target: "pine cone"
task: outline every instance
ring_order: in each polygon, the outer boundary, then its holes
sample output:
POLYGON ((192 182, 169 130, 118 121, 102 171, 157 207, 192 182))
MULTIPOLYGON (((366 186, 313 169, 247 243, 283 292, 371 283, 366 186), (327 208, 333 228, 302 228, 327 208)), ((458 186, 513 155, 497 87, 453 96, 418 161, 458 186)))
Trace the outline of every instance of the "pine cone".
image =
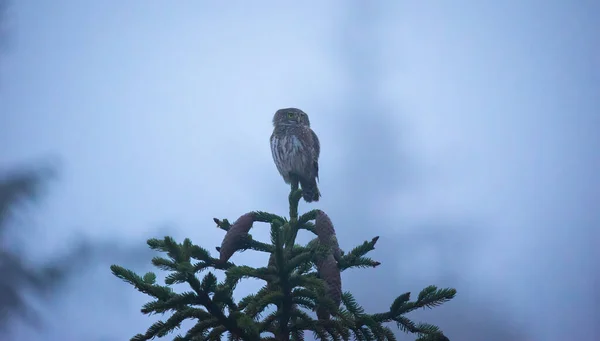
POLYGON ((250 212, 239 217, 230 228, 227 232, 222 242, 220 249, 220 262, 224 263, 227 262, 234 253, 242 248, 245 240, 249 237, 249 231, 253 224, 255 217, 254 213, 250 212))
MULTIPOLYGON (((327 291, 329 298, 333 300, 337 307, 341 302, 342 291, 341 274, 334 256, 330 253, 327 257, 318 260, 316 265, 320 278, 324 280, 327 286, 327 291)), ((324 308, 319 308, 317 311, 317 315, 319 319, 329 319, 329 314, 324 308)))
POLYGON ((339 261, 341 257, 341 250, 338 243, 336 236, 335 230, 331 220, 323 211, 319 210, 319 212, 315 220, 315 230, 321 244, 329 247, 336 261, 339 261))

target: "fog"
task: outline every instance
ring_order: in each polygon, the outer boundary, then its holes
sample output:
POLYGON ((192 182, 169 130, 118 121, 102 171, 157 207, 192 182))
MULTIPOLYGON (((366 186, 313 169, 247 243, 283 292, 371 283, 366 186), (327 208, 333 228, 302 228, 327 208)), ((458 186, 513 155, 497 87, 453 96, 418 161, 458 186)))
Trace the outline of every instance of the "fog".
MULTIPOLYGON (((369 312, 386 311, 396 295, 432 284, 458 289, 458 297, 441 307, 416 313, 410 317, 439 325, 451 340, 591 340, 600 337, 598 245, 600 216, 594 204, 600 200, 599 174, 600 42, 595 18, 600 14, 600 5, 590 1, 554 2, 381 1, 377 2, 220 3, 186 1, 169 5, 155 1, 58 2, 14 1, 7 10, 7 42, 0 64, 0 165, 5 172, 51 161, 59 175, 46 183, 35 205, 27 205, 11 219, 1 245, 31 267, 62 263, 65 273, 44 294, 25 287, 20 290, 33 310, 38 312, 37 328, 12 309, 13 319, 1 326, 7 340, 122 340, 145 330, 154 321, 138 311, 147 298, 111 275, 108 266, 115 262, 140 272, 148 270, 151 254, 146 251, 145 238, 162 236, 187 237, 212 251, 224 235, 213 226, 212 217, 233 219, 253 209, 286 214, 288 189, 273 166, 268 143, 273 112, 282 107, 298 107, 308 113, 321 142, 320 179, 321 201, 300 206, 302 211, 320 207, 333 219, 342 248, 347 250, 377 235, 381 237, 372 256, 383 264, 375 269, 349 271, 342 276, 344 286, 369 312)), ((261 257, 246 253, 232 261, 261 262, 261 257)), ((256 238, 268 239, 267 229, 256 229, 256 238)), ((244 294, 256 288, 252 283, 239 287, 244 294)))

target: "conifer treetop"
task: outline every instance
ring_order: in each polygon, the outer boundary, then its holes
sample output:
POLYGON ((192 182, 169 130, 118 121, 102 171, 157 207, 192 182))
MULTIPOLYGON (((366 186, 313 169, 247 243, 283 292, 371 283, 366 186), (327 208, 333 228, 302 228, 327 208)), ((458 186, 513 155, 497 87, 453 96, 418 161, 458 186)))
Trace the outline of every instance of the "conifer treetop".
POLYGON ((311 332, 318 340, 397 340, 389 326, 391 322, 405 332, 416 334, 418 340, 448 340, 437 326, 425 323, 415 323, 404 315, 419 308, 432 308, 452 299, 457 291, 451 288, 439 289, 435 286, 428 286, 421 291, 415 300, 410 301, 411 295, 407 292, 397 297, 386 311, 370 314, 365 312, 350 292, 342 291, 341 272, 353 268, 374 268, 381 264, 365 255, 376 247, 377 236, 345 253, 339 247, 333 224, 325 212, 317 209, 298 215, 298 204, 303 191, 293 184, 288 199, 290 209, 288 218, 261 211, 253 211, 242 215, 232 224, 226 219, 213 219, 218 227, 226 232, 217 257, 213 257, 208 250, 194 244, 187 238, 180 244, 168 235, 162 239, 149 239, 147 243, 151 249, 164 253, 167 257, 154 257, 151 264, 167 272, 164 285, 156 284, 156 274, 149 272, 141 276, 116 264, 111 266, 112 273, 154 299, 141 308, 143 314, 169 314, 168 318, 152 324, 144 334, 135 335, 131 340, 138 341, 166 337, 178 329, 184 320, 193 320, 196 324, 184 333, 171 337, 173 341, 196 340, 220 340, 225 335, 230 340, 259 341, 303 341, 307 332, 311 332), (231 262, 232 255, 246 250, 269 253, 269 262, 263 267, 256 268, 231 262), (233 296, 236 287, 245 277, 264 281, 263 287, 255 293, 236 301, 233 296), (249 232, 255 223, 264 223, 270 226, 270 243, 254 240, 249 232), (317 235, 306 246, 296 244, 296 237, 301 229, 317 235), (192 290, 180 293, 174 292, 172 285, 185 282, 192 290), (226 278, 219 282, 214 274, 218 271, 224 272, 226 278))

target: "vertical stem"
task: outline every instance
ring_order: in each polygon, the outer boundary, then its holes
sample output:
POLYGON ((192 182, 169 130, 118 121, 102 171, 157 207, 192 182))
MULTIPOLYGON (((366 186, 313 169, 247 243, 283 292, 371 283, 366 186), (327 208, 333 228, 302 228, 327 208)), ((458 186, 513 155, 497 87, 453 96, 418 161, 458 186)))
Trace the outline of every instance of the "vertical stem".
POLYGON ((288 326, 290 318, 292 306, 291 295, 291 291, 289 287, 289 283, 286 281, 282 282, 282 288, 284 296, 283 300, 282 309, 282 314, 279 319, 280 325, 280 335, 276 339, 283 341, 289 341, 290 331, 288 326))
POLYGON ((298 203, 300 198, 299 197, 297 192, 299 191, 298 179, 294 176, 292 178, 291 184, 291 188, 289 196, 289 210, 290 220, 294 220, 298 218, 298 203))
MULTIPOLYGON (((285 242, 284 256, 289 258, 291 255, 291 251, 295 243, 295 241, 298 231, 298 206, 302 193, 299 189, 297 177, 293 176, 292 179, 289 197, 289 210, 290 220, 288 224, 289 230, 288 238, 285 242)), ((276 337, 278 341, 290 341, 290 332, 289 325, 293 304, 291 296, 291 289, 288 280, 287 274, 282 274, 281 279, 281 287, 284 297, 281 308, 281 314, 279 320, 279 328, 280 334, 276 337)))
POLYGON ((285 242, 286 250, 291 250, 291 249, 295 243, 295 241, 298 231, 298 207, 299 201, 302 195, 302 191, 298 187, 298 183, 295 178, 292 182, 291 189, 289 196, 289 213, 290 217, 289 226, 289 234, 288 238, 285 242))

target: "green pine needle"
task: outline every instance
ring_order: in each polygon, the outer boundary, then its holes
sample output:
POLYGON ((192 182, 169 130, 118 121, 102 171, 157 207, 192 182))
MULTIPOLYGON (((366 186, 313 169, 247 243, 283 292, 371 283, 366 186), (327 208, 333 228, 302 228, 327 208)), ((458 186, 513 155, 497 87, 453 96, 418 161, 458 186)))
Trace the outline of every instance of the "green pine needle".
MULTIPOLYGON (((456 289, 428 286, 422 290, 415 301, 410 301, 410 292, 400 295, 391 303, 389 311, 367 314, 350 292, 343 292, 339 308, 329 293, 330 289, 315 265, 325 257, 331 257, 332 250, 328 246, 320 244, 317 237, 306 245, 296 245, 296 238, 299 232, 316 234, 314 222, 320 211, 315 209, 300 215, 297 208, 303 192, 293 183, 289 196, 289 218, 262 211, 254 211, 250 213, 254 222, 267 223, 270 227, 270 243, 256 240, 248 233, 238 251, 249 250, 270 254, 269 262, 263 267, 254 267, 221 261, 212 257, 206 249, 194 244, 190 238, 178 243, 171 237, 149 239, 147 243, 150 248, 164 255, 151 258, 152 265, 166 273, 164 286, 156 284, 156 274, 149 272, 141 276, 130 270, 116 265, 110 267, 114 275, 154 299, 142 306, 142 314, 170 314, 166 320, 153 323, 144 334, 135 335, 131 340, 141 341, 170 336, 187 319, 196 323, 182 335, 171 336, 175 341, 220 340, 225 336, 232 341, 265 341, 269 340, 304 341, 307 331, 320 340, 333 340, 396 341, 396 335, 385 323, 394 322, 400 330, 414 334, 422 341, 443 341, 448 340, 437 326, 425 323, 416 324, 404 315, 416 309, 437 307, 455 297, 456 289), (233 296, 236 289, 248 277, 265 282, 261 289, 236 301, 233 296), (192 291, 176 293, 173 289, 174 284, 188 284, 192 291), (218 280, 217 271, 225 274, 224 279, 218 280), (207 271, 200 281, 199 274, 207 271)), ((375 248, 378 236, 342 254, 337 265, 340 272, 350 269, 374 268, 381 264, 366 255, 375 248)), ((215 223, 222 230, 227 231, 232 227, 228 220, 214 218, 215 223)))

